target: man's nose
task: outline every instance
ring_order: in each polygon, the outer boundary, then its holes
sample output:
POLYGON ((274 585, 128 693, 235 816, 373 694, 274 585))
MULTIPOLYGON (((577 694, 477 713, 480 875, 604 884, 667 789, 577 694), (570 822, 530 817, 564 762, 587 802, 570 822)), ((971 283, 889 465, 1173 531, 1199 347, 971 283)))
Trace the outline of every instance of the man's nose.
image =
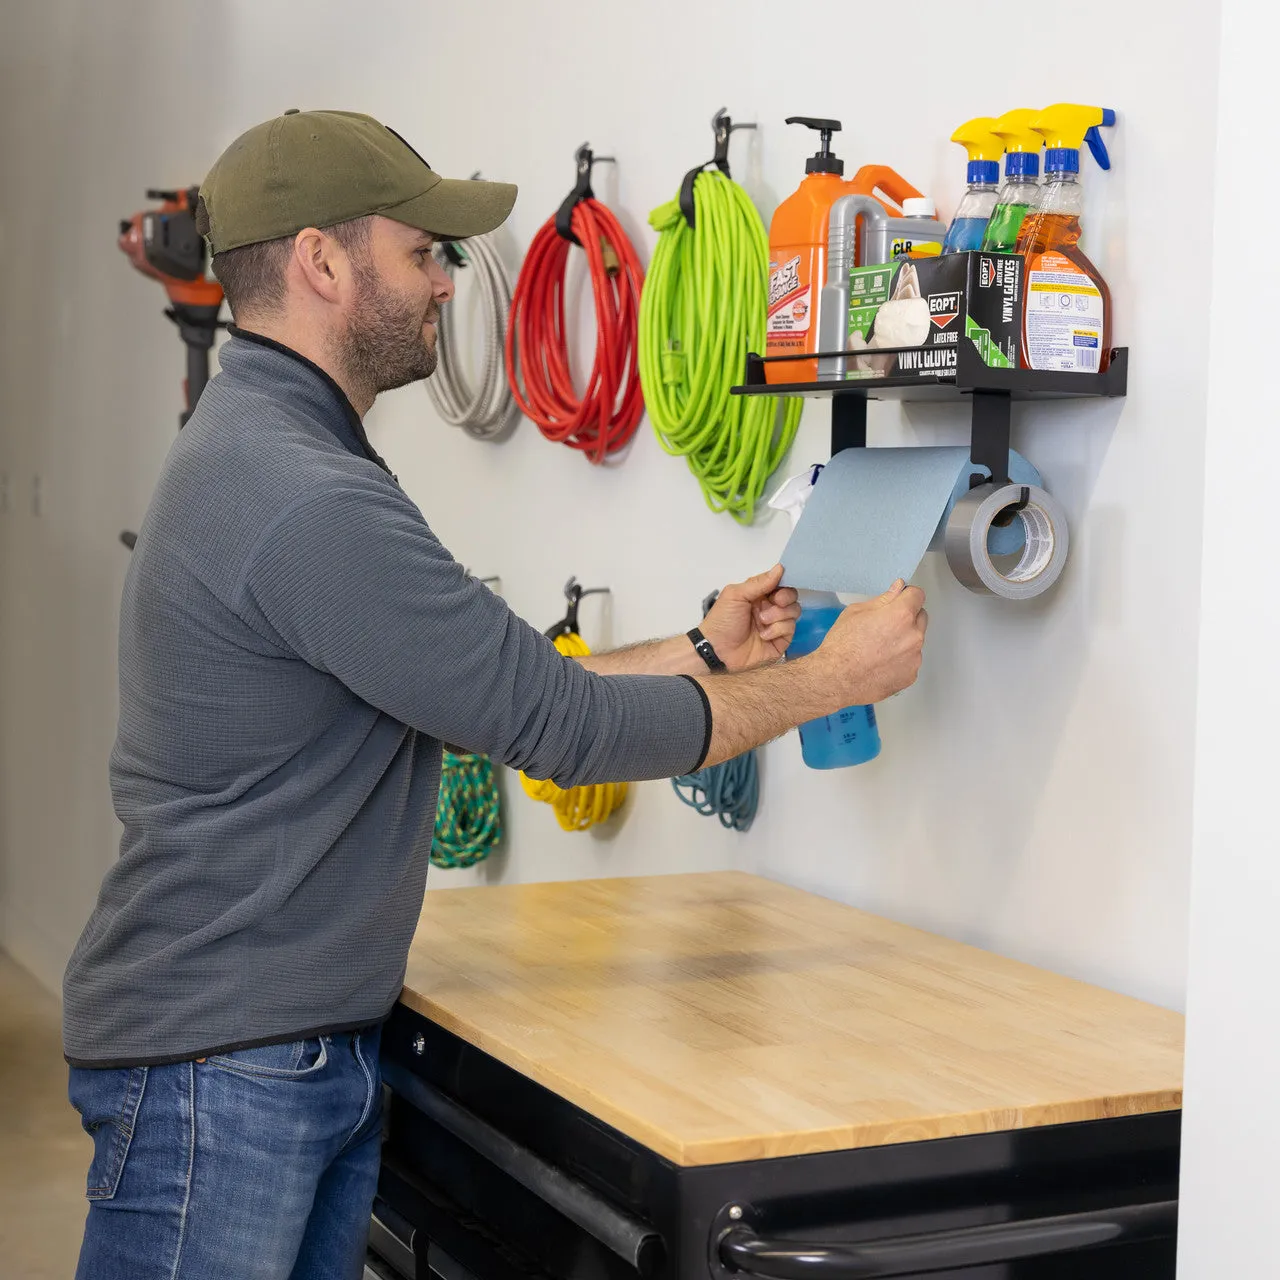
POLYGON ((455 293, 455 286, 451 277, 439 263, 433 258, 431 262, 431 271, 432 295, 435 300, 442 304, 451 300, 455 293))

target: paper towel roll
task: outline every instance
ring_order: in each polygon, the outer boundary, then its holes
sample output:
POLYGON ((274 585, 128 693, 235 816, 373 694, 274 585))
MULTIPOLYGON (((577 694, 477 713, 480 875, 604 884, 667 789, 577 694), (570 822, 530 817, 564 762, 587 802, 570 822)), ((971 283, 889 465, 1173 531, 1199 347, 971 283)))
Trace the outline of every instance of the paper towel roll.
MULTIPOLYGON (((971 465, 968 446, 901 448, 853 448, 839 451, 824 468, 784 551, 785 583, 794 587, 871 596, 884 591, 897 577, 909 581, 955 505, 968 493, 971 465)), ((1007 528, 992 531, 992 554, 1016 553, 1023 547, 1023 524, 1016 520, 1007 528)), ((1038 484, 1039 475, 1026 459, 1011 453, 1011 471, 1016 467, 1020 482, 1038 484)))
MULTIPOLYGON (((970 477, 975 473, 990 479, 990 468, 970 462, 959 471, 949 500, 927 549, 942 552, 945 548, 944 537, 948 519, 955 505, 972 487, 970 477)), ((1011 555, 1021 552, 1025 544, 1025 533, 1022 523, 1016 519, 1004 526, 993 525, 989 530, 988 549, 992 556, 1011 555)), ((1024 485, 1042 486, 1042 478, 1037 468, 1015 450, 1010 450, 1008 468, 1010 481, 1024 485)))

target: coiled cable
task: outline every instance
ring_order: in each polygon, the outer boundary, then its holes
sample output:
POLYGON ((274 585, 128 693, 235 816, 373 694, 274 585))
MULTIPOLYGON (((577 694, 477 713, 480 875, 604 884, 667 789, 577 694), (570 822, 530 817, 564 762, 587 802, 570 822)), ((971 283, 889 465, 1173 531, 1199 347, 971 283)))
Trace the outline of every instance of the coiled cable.
POLYGON ((441 247, 437 258, 455 280, 461 265, 470 268, 479 299, 483 322, 483 366, 478 384, 472 389, 463 373, 459 351, 455 349, 459 341, 453 303, 440 308, 437 369, 425 385, 442 419, 480 440, 494 440, 504 435, 514 401, 505 372, 504 345, 512 292, 510 281, 492 235, 483 235, 441 247))
POLYGON ((518 406, 548 439, 580 450, 595 464, 631 441, 644 411, 637 364, 636 342, 643 269, 635 250, 615 216, 600 201, 586 197, 573 206, 570 227, 587 254, 596 321, 596 346, 586 389, 579 399, 570 374, 565 308, 565 277, 571 244, 557 232, 555 217, 549 218, 535 235, 515 286, 506 334, 505 359, 507 378, 518 406))
POLYGON ((767 316, 768 236, 758 212, 744 189, 718 170, 700 172, 693 183, 695 223, 691 229, 676 198, 652 211, 648 222, 659 234, 640 305, 639 362, 645 403, 660 443, 669 454, 685 457, 712 511, 727 511, 739 523, 750 524, 769 478, 794 442, 802 407, 800 398, 748 397, 730 395, 730 388, 743 380, 748 351, 763 351, 767 316))
MULTIPOLYGON (((628 788, 626 782, 586 785, 563 790, 551 780, 537 781, 520 772, 521 783, 527 795, 534 799, 552 806, 560 826, 567 831, 585 830, 606 820, 625 802, 628 788)), ((557 635, 553 642, 560 653, 569 657, 589 656, 590 650, 578 633, 557 635)))
POLYGON ((443 758, 439 797, 430 859, 433 865, 442 868, 461 868, 471 866, 487 857, 502 839, 501 806, 490 759, 487 755, 454 753, 446 748, 443 758))
POLYGON ((757 811, 759 796, 757 752, 753 749, 733 759, 672 779, 673 789, 682 801, 704 816, 716 816, 723 827, 741 832, 749 830, 757 811))

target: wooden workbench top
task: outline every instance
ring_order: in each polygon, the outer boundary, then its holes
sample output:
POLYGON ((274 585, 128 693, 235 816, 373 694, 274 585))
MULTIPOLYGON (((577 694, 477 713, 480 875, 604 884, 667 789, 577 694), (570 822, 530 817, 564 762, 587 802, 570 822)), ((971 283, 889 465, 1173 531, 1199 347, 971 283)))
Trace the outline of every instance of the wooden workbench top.
POLYGON ((409 959, 403 1003, 677 1164, 698 1166, 1169 1110, 1180 1106, 1183 1019, 1175 1013, 855 910, 845 905, 749 875, 730 872, 430 891, 409 959))

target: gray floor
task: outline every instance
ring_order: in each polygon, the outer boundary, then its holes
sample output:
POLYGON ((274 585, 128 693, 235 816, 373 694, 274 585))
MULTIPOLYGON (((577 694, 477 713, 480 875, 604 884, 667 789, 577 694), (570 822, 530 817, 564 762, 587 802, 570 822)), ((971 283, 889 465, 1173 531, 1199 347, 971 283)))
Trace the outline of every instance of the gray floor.
POLYGON ((85 1213, 84 1186, 92 1146, 66 1096, 66 1068, 61 1054, 59 1005, 29 974, 0 952, 0 1274, 7 1280, 69 1280, 74 1274, 85 1213))

